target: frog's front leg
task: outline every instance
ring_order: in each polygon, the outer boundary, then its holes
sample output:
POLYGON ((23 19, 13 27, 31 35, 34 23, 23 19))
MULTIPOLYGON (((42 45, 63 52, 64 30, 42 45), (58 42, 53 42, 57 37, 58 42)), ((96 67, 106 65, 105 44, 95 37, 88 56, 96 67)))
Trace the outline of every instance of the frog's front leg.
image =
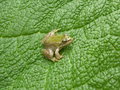
POLYGON ((58 60, 62 58, 63 56, 59 54, 60 49, 58 47, 55 52, 55 56, 57 59, 58 60))

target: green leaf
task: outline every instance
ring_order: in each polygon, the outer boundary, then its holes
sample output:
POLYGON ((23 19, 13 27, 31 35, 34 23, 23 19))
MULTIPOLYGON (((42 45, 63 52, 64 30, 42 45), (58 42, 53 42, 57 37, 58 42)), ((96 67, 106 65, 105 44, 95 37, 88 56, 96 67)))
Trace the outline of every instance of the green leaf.
POLYGON ((120 0, 0 0, 0 90, 68 90, 116 90, 120 89, 120 0), (70 45, 62 50, 61 53, 65 56, 60 61, 55 63, 43 57, 41 51, 43 48, 41 41, 45 34, 49 32, 54 29, 58 29, 61 28, 60 33, 66 33, 70 35, 70 36, 74 38, 74 42, 70 45))

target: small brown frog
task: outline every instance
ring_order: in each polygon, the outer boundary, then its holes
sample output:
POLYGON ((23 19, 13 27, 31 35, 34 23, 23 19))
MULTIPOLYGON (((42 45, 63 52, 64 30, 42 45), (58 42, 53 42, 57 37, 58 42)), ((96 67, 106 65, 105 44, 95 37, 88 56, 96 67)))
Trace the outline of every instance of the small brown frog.
POLYGON ((50 32, 44 37, 44 40, 43 38, 42 42, 45 47, 46 48, 42 50, 42 51, 44 55, 44 56, 53 61, 57 61, 63 57, 63 56, 59 54, 59 51, 64 47, 70 44, 73 40, 73 38, 72 38, 65 34, 66 35, 60 35, 54 34, 59 30, 54 30, 50 32))

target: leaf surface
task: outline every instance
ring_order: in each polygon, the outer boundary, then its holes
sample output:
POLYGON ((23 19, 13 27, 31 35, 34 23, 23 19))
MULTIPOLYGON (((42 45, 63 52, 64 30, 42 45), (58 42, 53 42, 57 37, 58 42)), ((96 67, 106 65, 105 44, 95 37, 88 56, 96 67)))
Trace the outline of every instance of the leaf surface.
POLYGON ((120 89, 120 0, 0 0, 0 89, 3 90, 68 90, 100 90, 115 90, 120 89), (63 49, 61 52, 64 56, 59 62, 55 63, 52 62, 43 57, 41 51, 43 47, 41 43, 42 38, 49 32, 54 29, 58 29, 61 28, 60 33, 65 33, 69 35, 74 38, 74 42, 69 46, 63 49))

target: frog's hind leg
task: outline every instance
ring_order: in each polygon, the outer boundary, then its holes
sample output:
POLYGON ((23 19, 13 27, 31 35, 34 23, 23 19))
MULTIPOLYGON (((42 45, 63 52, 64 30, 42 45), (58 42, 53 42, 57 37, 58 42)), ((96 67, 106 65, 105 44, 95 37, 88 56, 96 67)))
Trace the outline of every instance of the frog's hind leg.
POLYGON ((53 51, 48 49, 49 50, 43 49, 42 52, 46 58, 47 57, 49 59, 53 58, 53 51))
POLYGON ((52 56, 54 56, 54 52, 52 50, 48 49, 49 50, 43 49, 42 51, 44 55, 44 56, 53 61, 53 62, 58 61, 55 57, 52 56))
POLYGON ((48 37, 52 36, 61 29, 56 29, 48 33, 48 37))

